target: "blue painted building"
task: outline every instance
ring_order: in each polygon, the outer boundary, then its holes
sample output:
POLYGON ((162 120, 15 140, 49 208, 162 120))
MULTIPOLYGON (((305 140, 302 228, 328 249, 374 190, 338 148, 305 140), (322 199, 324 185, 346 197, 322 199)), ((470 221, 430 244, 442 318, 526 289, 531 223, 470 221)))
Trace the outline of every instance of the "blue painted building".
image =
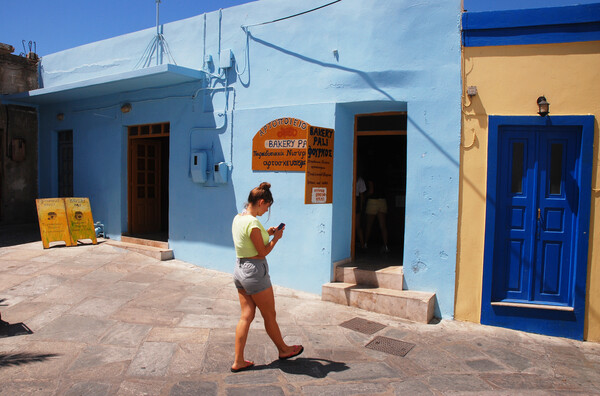
POLYGON ((72 195, 90 197, 94 219, 103 223, 110 238, 119 240, 122 234, 160 231, 167 232, 169 245, 177 259, 224 271, 231 271, 234 253, 230 230, 232 217, 242 209, 250 189, 263 181, 271 182, 275 200, 270 214, 261 219, 268 227, 286 222, 286 234, 270 257, 272 280, 279 285, 318 293, 322 285, 330 281, 334 264, 354 257, 353 218, 354 187, 357 169, 381 174, 395 188, 387 202, 399 213, 388 223, 405 275, 405 289, 437 293, 436 316, 452 318, 454 310, 458 204, 461 80, 460 1, 425 3, 408 0, 383 0, 376 2, 349 0, 328 3, 321 0, 262 0, 94 43, 43 57, 41 64, 42 88, 10 100, 39 106, 39 189, 41 198, 63 195, 70 181, 64 179, 65 155, 72 143, 72 195), (263 126, 284 116, 302 120, 313 126, 335 129, 332 204, 305 204, 305 172, 259 171, 252 170, 252 139, 263 126), (206 182, 195 182, 191 174, 192 153, 202 150, 206 155, 208 173, 206 182), (214 164, 222 164, 216 178, 214 164))

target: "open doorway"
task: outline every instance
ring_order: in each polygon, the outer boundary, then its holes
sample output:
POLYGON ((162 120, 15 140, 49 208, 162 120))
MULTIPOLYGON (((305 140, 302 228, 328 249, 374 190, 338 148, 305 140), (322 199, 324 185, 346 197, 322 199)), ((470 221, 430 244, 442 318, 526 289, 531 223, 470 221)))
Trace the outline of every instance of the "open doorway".
POLYGON ((395 266, 402 265, 404 245, 406 179, 406 113, 386 113, 382 114, 358 115, 355 121, 355 174, 354 185, 355 195, 353 222, 354 226, 353 259, 356 263, 370 267, 395 266))
POLYGON ((128 126, 128 235, 145 239, 164 241, 168 240, 168 205, 169 200, 168 191, 169 157, 169 135, 170 131, 169 123, 128 126))

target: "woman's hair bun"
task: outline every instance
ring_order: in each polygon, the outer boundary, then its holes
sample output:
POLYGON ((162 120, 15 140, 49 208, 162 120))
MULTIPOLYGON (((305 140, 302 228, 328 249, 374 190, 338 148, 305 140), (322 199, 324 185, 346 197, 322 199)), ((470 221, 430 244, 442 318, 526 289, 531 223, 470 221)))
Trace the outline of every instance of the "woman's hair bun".
POLYGON ((259 189, 267 191, 268 190, 270 190, 271 184, 267 182, 263 182, 259 185, 259 189))

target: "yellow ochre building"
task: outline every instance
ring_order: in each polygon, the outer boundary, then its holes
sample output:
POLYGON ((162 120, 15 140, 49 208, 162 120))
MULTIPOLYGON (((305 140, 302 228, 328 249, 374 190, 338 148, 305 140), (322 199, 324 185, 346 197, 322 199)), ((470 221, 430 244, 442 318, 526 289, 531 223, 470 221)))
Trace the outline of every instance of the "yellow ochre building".
POLYGON ((462 142, 460 161, 459 211, 455 313, 455 319, 563 337, 600 342, 600 200, 598 119, 600 112, 600 3, 575 6, 507 11, 464 13, 462 18, 463 40, 463 61, 462 142))

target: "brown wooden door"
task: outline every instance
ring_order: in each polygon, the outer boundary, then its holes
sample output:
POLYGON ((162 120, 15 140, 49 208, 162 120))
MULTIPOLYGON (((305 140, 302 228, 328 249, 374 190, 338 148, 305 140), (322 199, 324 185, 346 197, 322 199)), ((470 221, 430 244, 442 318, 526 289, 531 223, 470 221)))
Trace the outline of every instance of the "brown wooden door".
POLYGON ((134 234, 150 233, 159 232, 161 229, 161 214, 160 210, 161 206, 161 141, 157 139, 131 139, 130 144, 131 174, 129 191, 131 207, 131 213, 130 232, 134 234))

